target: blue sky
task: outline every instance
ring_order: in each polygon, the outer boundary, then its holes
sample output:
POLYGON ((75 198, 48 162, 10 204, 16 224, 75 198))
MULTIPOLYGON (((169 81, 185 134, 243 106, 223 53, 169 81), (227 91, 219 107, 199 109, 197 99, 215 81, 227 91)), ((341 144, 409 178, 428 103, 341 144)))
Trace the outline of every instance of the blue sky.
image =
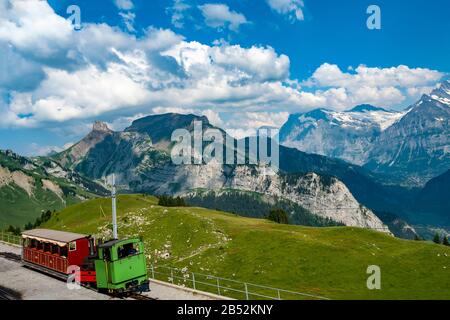
POLYGON ((5 6, 0 14, 0 45, 2 76, 0 80, 0 148, 9 148, 23 154, 42 154, 52 149, 60 149, 76 141, 88 132, 94 119, 104 120, 115 129, 121 129, 134 119, 144 115, 171 111, 204 114, 214 123, 242 134, 245 130, 263 125, 280 126, 290 113, 321 107, 344 110, 361 103, 370 103, 398 110, 404 108, 448 77, 450 70, 449 2, 445 0, 379 1, 352 0, 340 1, 318 0, 234 0, 224 1, 174 0, 153 1, 137 0, 106 0, 90 1, 60 0, 22 5, 17 1, 3 0, 5 6), (381 30, 369 30, 366 25, 367 7, 375 3, 381 8, 381 30), (76 32, 67 20, 67 7, 74 4, 80 7, 82 30, 76 32))

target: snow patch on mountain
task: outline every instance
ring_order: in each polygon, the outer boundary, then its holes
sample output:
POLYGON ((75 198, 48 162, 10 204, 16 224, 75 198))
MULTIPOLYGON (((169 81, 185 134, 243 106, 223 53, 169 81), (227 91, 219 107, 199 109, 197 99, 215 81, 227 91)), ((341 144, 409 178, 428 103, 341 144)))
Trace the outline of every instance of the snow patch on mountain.
POLYGON ((280 141, 283 145, 295 148, 305 152, 343 159, 353 163, 361 165, 365 163, 371 145, 376 138, 385 130, 400 120, 408 111, 399 112, 386 110, 369 105, 361 105, 347 111, 341 112, 324 109, 318 109, 305 113, 291 115, 288 121, 280 130, 280 141))

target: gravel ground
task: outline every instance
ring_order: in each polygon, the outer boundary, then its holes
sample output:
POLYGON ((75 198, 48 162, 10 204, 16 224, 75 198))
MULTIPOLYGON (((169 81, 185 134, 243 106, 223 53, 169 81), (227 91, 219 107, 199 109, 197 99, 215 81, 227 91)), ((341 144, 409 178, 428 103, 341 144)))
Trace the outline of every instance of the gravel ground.
MULTIPOLYGON (((113 298, 85 288, 77 290, 69 290, 65 282, 27 268, 23 267, 20 262, 8 260, 0 256, 0 291, 11 291, 16 295, 25 300, 112 300, 113 298)), ((188 291, 161 283, 150 282, 151 292, 144 294, 152 298, 160 300, 208 300, 217 299, 217 297, 205 295, 200 293, 188 291)), ((0 253, 12 253, 20 255, 21 251, 20 247, 10 246, 0 242, 0 253)))

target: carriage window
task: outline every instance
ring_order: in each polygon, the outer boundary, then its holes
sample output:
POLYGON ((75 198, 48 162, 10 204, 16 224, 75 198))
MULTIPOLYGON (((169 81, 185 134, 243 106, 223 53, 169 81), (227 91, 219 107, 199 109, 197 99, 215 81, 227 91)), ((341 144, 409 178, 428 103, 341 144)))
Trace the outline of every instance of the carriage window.
POLYGON ((63 247, 61 247, 60 252, 60 256, 63 257, 67 257, 67 246, 63 247))
POLYGON ((120 247, 119 248, 118 252, 119 258, 120 259, 139 253, 139 251, 138 244, 129 243, 131 244, 126 244, 120 247))
POLYGON ((69 245, 69 251, 75 251, 76 249, 76 242, 70 242, 69 245))
POLYGON ((103 256, 104 260, 110 261, 111 259, 110 249, 109 248, 105 248, 103 252, 103 256))
POLYGON ((58 254, 58 246, 56 245, 51 245, 51 253, 54 254, 58 254))

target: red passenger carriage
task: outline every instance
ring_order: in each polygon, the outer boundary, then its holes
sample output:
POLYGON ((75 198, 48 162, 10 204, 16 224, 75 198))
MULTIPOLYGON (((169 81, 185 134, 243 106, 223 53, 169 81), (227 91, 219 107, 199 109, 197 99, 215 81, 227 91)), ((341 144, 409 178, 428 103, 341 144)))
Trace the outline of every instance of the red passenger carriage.
POLYGON ((95 251, 95 242, 92 237, 86 235, 60 231, 43 229, 36 229, 22 232, 23 246, 22 258, 25 265, 50 273, 56 276, 67 277, 67 273, 72 273, 68 266, 77 266, 81 268, 81 272, 82 282, 95 282, 95 271, 87 265, 88 261, 88 257, 94 255, 95 251))

